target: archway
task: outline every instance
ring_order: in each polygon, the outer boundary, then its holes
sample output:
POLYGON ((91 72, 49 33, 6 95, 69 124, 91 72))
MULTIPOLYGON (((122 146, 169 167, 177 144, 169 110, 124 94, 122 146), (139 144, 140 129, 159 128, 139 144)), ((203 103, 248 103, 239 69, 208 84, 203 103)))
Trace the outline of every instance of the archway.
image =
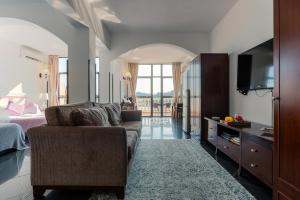
POLYGON ((132 91, 128 90, 128 81, 126 82, 123 78, 124 74, 129 71, 128 68, 128 63, 136 63, 141 70, 137 75, 137 84, 135 93, 137 97, 137 101, 138 107, 144 111, 145 116, 170 116, 170 104, 171 104, 174 91, 173 82, 173 74, 172 67, 174 63, 180 63, 182 71, 185 67, 196 55, 192 52, 176 45, 164 43, 154 43, 132 49, 121 55, 118 58, 111 62, 111 79, 114 86, 111 98, 114 100, 120 100, 127 96, 134 96, 132 91), (145 73, 141 73, 142 70, 145 73))
MULTIPOLYGON (((38 104, 43 104, 41 98, 46 98, 46 94, 48 93, 47 82, 46 77, 49 77, 48 60, 48 55, 56 55, 60 57, 68 57, 68 45, 54 34, 43 28, 31 22, 14 18, 0 18, 0 42, 1 40, 0 53, 2 58, 0 61, 0 68, 1 72, 0 77, 0 97, 7 97, 11 98, 18 97, 22 97, 28 99, 26 100, 38 104)), ((62 85, 68 82, 66 81, 62 81, 62 85)))

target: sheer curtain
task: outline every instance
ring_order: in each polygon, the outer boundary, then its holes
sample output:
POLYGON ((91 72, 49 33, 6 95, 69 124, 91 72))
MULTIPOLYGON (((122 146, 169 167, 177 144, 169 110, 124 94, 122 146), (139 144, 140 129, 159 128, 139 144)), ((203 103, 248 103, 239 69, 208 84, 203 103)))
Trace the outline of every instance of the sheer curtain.
POLYGON ((129 82, 130 83, 130 87, 131 95, 133 99, 134 102, 136 102, 136 98, 135 94, 137 81, 138 71, 138 64, 136 63, 129 63, 128 65, 128 69, 131 75, 131 78, 129 82))
POLYGON ((49 84, 48 93, 49 99, 49 106, 54 106, 58 105, 58 90, 59 80, 58 75, 59 71, 58 66, 58 59, 59 57, 55 55, 49 55, 48 59, 49 65, 49 84))
POLYGON ((173 99, 173 103, 175 104, 179 102, 179 97, 181 82, 181 63, 173 63, 172 74, 173 72, 173 84, 174 90, 173 99))

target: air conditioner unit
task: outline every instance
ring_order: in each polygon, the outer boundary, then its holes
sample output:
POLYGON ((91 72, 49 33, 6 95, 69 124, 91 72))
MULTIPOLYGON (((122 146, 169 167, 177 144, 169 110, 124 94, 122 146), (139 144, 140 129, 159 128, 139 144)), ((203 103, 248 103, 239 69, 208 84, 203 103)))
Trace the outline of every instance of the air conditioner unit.
POLYGON ((29 60, 36 62, 41 62, 39 63, 47 64, 48 62, 48 56, 44 54, 40 51, 35 49, 28 46, 22 45, 20 51, 20 53, 21 57, 22 57, 29 60))

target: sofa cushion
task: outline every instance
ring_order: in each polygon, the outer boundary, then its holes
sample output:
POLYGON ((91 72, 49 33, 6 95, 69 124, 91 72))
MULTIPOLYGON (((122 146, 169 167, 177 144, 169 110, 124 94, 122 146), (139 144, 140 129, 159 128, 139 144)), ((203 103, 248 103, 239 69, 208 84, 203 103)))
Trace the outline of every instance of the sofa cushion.
POLYGON ((138 137, 141 137, 142 126, 142 122, 140 121, 132 121, 130 122, 123 122, 119 125, 122 127, 126 129, 126 131, 135 131, 138 135, 138 137))
POLYGON ((121 108, 119 104, 117 103, 114 103, 106 105, 105 104, 105 108, 108 114, 109 120, 111 125, 115 126, 120 125, 121 121, 121 108))
POLYGON ((70 116, 71 112, 75 109, 78 108, 90 108, 92 107, 92 103, 90 102, 85 102, 83 103, 71 104, 60 106, 56 106, 50 107, 45 110, 45 114, 47 122, 48 125, 53 126, 72 126, 74 125, 70 116))
POLYGON ((80 108, 74 109, 71 113, 71 118, 75 126, 110 126, 108 119, 108 117, 106 111, 103 109, 98 107, 95 107, 91 108, 80 108))
POLYGON ((128 161, 130 161, 134 154, 136 145, 137 143, 138 137, 136 131, 126 131, 127 135, 127 139, 128 153, 128 161))
POLYGON ((57 110, 57 106, 54 106, 46 108, 45 112, 46 122, 47 120, 47 125, 52 126, 59 126, 60 124, 58 118, 57 110))

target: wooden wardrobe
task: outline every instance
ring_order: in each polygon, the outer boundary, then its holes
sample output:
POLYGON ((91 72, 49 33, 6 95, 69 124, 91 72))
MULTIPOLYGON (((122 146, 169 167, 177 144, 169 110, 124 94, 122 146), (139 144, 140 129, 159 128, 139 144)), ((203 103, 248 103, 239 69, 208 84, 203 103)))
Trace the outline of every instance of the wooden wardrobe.
MULTIPOLYGON (((229 114, 229 59, 228 54, 221 54, 205 53, 198 56, 188 65, 183 74, 183 102, 184 106, 183 121, 183 127, 186 132, 204 133, 204 117, 220 116, 222 118, 229 114), (186 97, 189 92, 190 94, 190 98, 186 97)), ((206 141, 204 134, 201 134, 201 140, 206 141)))
POLYGON ((274 40, 275 44, 274 52, 275 54, 275 79, 274 102, 274 112, 275 116, 274 121, 274 168, 274 174, 273 179, 274 183, 273 198, 276 200, 300 200, 300 89, 300 0, 274 0, 275 32, 274 40))

